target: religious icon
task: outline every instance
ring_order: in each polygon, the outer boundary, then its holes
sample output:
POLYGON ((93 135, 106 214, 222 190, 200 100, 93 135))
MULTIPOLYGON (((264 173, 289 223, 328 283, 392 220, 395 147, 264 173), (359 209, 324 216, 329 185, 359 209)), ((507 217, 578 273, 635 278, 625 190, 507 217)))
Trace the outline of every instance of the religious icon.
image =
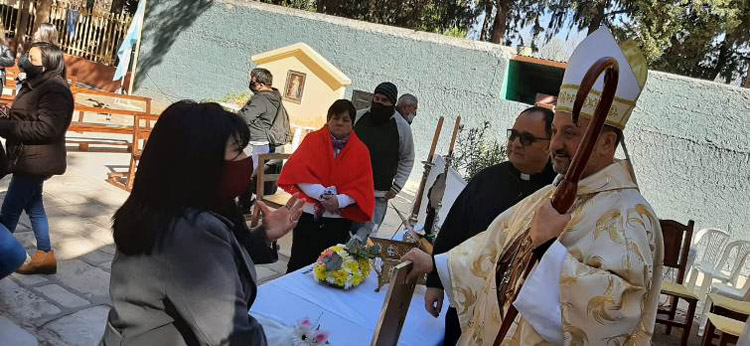
POLYGON ((300 104, 302 97, 303 93, 306 79, 306 74, 291 70, 288 72, 284 95, 285 100, 286 99, 300 104))

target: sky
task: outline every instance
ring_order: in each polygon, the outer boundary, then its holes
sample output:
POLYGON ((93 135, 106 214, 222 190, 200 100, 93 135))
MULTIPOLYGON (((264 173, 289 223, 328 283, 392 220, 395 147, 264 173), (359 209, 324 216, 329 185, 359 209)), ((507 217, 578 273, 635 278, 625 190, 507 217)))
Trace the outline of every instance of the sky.
MULTIPOLYGON (((536 40, 537 46, 541 49, 534 54, 543 58, 555 60, 566 60, 573 51, 577 44, 583 40, 586 36, 586 31, 579 31, 575 29, 571 30, 567 28, 569 23, 566 23, 561 31, 554 36, 550 42, 550 47, 545 48, 543 45, 544 34, 541 34, 536 40)), ((473 40, 478 40, 480 35, 481 26, 484 21, 485 14, 481 14, 477 19, 474 26, 469 31, 466 38, 473 40)), ((521 30, 521 35, 526 46, 530 46, 533 23, 521 30)), ((547 13, 541 19, 542 26, 546 26, 549 22, 551 18, 551 14, 547 13)), ((513 39, 510 47, 517 48, 521 43, 521 39, 513 39)))

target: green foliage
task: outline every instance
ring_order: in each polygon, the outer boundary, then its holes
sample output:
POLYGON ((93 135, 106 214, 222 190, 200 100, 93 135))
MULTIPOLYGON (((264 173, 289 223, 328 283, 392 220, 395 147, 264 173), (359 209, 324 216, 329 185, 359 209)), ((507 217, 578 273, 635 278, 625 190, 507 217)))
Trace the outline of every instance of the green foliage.
POLYGON ((468 34, 468 30, 461 28, 454 27, 449 29, 442 32, 441 34, 445 35, 446 36, 458 38, 466 38, 468 34))
POLYGON ((492 136, 490 132, 490 122, 486 121, 482 127, 474 128, 466 128, 461 125, 454 156, 451 166, 467 181, 471 180, 475 175, 484 169, 507 160, 507 148, 498 144, 497 139, 492 136))
POLYGON ((520 46, 528 46, 537 52, 537 38, 542 37, 541 44, 547 44, 560 32, 591 32, 602 26, 608 26, 620 40, 632 39, 638 42, 652 68, 693 77, 730 82, 747 76, 750 57, 750 0, 414 0, 410 1, 394 0, 261 0, 264 2, 382 24, 436 33, 463 38, 474 25, 478 23, 480 40, 509 44, 516 41, 520 46), (532 40, 526 43, 521 33, 531 27, 532 40), (551 18, 547 23, 541 23, 541 18, 551 18))
POLYGON ((251 98, 252 94, 248 89, 244 91, 231 91, 224 96, 218 99, 207 99, 206 102, 215 102, 233 104, 239 107, 243 107, 251 98))
POLYGON ((591 32, 602 25, 609 26, 620 40, 631 39, 638 42, 651 68, 692 77, 713 80, 719 78, 728 83, 746 76, 750 57, 750 1, 743 0, 571 0, 550 0, 547 8, 552 14, 545 35, 547 41, 562 30, 585 30, 591 32))

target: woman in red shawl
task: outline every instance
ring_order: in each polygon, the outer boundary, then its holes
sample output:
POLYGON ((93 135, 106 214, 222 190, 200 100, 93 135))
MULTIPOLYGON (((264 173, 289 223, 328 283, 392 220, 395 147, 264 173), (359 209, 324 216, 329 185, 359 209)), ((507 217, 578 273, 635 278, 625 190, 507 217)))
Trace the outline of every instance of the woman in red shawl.
POLYGON ((328 111, 326 125, 321 129, 307 135, 301 144, 284 166, 277 185, 291 194, 304 195, 306 202, 303 214, 293 232, 293 243, 287 273, 291 272, 315 262, 322 251, 333 245, 346 243, 350 237, 351 222, 367 222, 371 220, 374 209, 374 185, 369 150, 352 130, 357 110, 349 100, 336 100, 328 111))

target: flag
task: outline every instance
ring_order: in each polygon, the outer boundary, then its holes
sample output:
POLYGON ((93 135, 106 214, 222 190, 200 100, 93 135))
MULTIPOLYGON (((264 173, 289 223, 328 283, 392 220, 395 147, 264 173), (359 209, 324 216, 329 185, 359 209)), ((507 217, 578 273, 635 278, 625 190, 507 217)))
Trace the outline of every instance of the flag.
POLYGON ((127 33, 117 52, 119 60, 113 79, 113 81, 120 80, 125 76, 129 67, 132 50, 136 43, 143 24, 144 16, 145 0, 140 0, 135 15, 134 15, 127 33))

